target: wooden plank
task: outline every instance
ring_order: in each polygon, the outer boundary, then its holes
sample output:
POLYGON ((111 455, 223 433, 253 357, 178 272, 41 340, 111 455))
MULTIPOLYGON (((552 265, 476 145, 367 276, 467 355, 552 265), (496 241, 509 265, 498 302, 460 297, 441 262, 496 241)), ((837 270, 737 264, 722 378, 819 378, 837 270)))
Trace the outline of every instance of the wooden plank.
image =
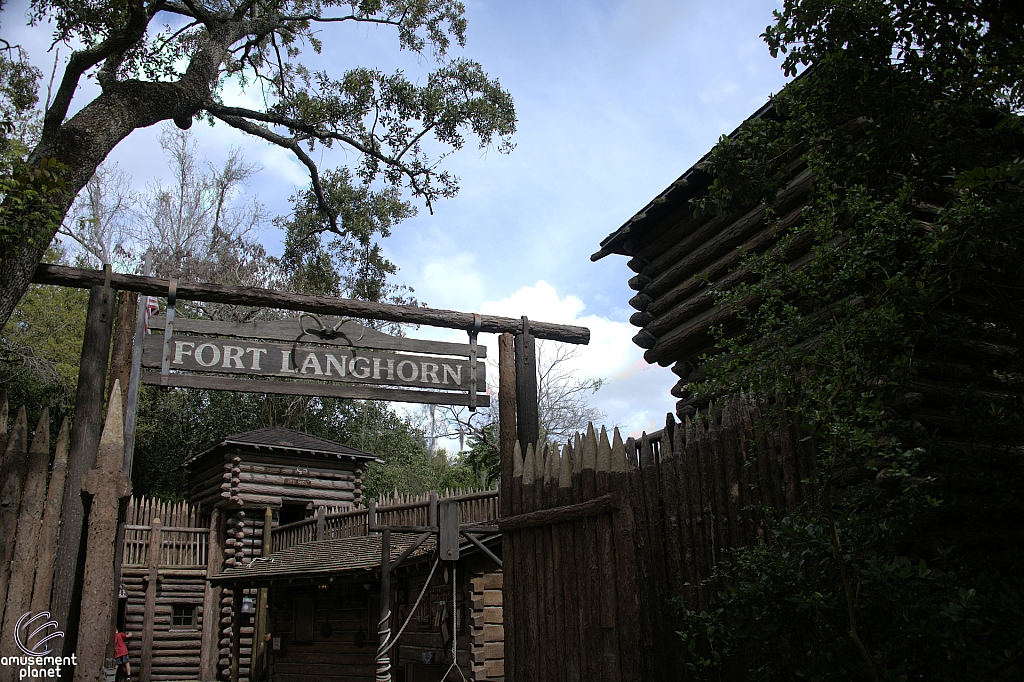
MULTIPOLYGON (((592 654, 587 648, 589 625, 587 621, 589 606, 593 601, 596 588, 587 578, 586 573, 587 559, 586 544, 584 535, 585 529, 583 519, 577 519, 572 526, 572 548, 575 567, 574 579, 577 585, 579 602, 576 606, 577 639, 579 643, 578 655, 580 660, 580 672, 582 679, 596 679, 598 669, 592 654)), ((570 480, 571 504, 578 504, 586 501, 583 494, 582 474, 584 454, 582 434, 576 433, 573 440, 572 452, 573 456, 572 469, 570 480)))
MULTIPOLYGON (((573 523, 560 529, 562 572, 562 584, 564 592, 564 619, 565 655, 566 681, 571 682, 581 682, 580 637, 580 593, 579 576, 576 561, 574 539, 577 524, 573 523)), ((563 450, 561 460, 554 508, 572 505, 572 448, 567 445, 563 450)))
POLYGON ((685 503, 685 495, 680 495, 677 484, 678 478, 677 469, 681 453, 674 452, 674 435, 676 430, 673 417, 668 415, 667 420, 671 422, 662 433, 660 443, 660 462, 661 474, 659 478, 661 485, 660 495, 663 502, 665 525, 664 534, 666 565, 666 572, 668 580, 669 594, 679 596, 685 594, 684 557, 687 548, 683 541, 684 533, 684 514, 680 508, 681 503, 685 503))
MULTIPOLYGON (((510 532, 503 534, 503 555, 506 559, 505 576, 503 587, 503 603, 508 606, 509 615, 506 621, 506 631, 508 635, 506 642, 506 660, 511 679, 525 679, 525 661, 529 656, 526 646, 526 635, 529 625, 529 615, 526 604, 527 578, 524 559, 525 553, 525 532, 510 532)), ((510 516, 523 512, 523 489, 524 463, 518 441, 513 442, 513 473, 511 489, 510 516)))
POLYGON ((119 572, 115 573, 119 521, 130 497, 131 483, 123 470, 124 438, 122 399, 120 383, 116 381, 106 410, 106 419, 99 446, 95 467, 89 470, 83 478, 81 489, 82 497, 88 499, 88 522, 84 540, 85 560, 80 608, 84 618, 78 632, 75 650, 79 652, 75 678, 76 682, 97 680, 105 658, 113 655, 112 643, 116 622, 116 597, 120 580, 119 572))
POLYGON ((532 331, 533 325, 524 315, 523 324, 528 325, 531 330, 529 334, 517 333, 515 338, 516 413, 517 419, 517 435, 521 448, 525 451, 529 444, 539 448, 539 427, 536 349, 535 339, 532 331))
MULTIPOLYGON (((357 349, 336 350, 321 346, 273 343, 262 341, 235 342, 219 338, 188 336, 175 333, 171 341, 171 370, 268 377, 314 379, 322 381, 460 390, 469 390, 471 366, 468 360, 357 349)), ((147 368, 160 368, 164 341, 162 335, 150 335, 144 343, 142 365, 147 368)), ((477 389, 486 391, 486 362, 477 362, 477 389)))
MULTIPOLYGON (((589 679, 599 679, 603 676, 600 620, 601 612, 601 574, 598 554, 597 525, 596 520, 592 515, 582 518, 583 559, 581 579, 589 585, 588 597, 583 606, 583 646, 587 664, 585 673, 589 679)), ((597 439, 593 425, 589 424, 582 443, 582 463, 581 480, 584 503, 597 499, 596 467, 597 457, 597 439)))
MULTIPOLYGON (((298 316, 280 320, 245 322, 176 318, 173 331, 177 333, 249 339, 255 339, 322 344, 333 346, 439 354, 466 357, 470 357, 470 345, 394 336, 382 332, 354 321, 328 317, 298 316), (324 332, 317 323, 316 319, 323 323, 324 332)), ((155 315, 149 322, 149 329, 163 331, 165 322, 155 315)), ((487 357, 487 347, 478 345, 477 357, 483 359, 487 357)))
MULTIPOLYGON (((552 554, 554 566, 555 586, 556 625, 561 649, 557 652, 559 668, 559 680, 567 680, 578 676, 578 661, 573 665, 573 655, 577 650, 573 645, 573 633, 578 634, 578 627, 572 615, 574 605, 572 601, 570 585, 576 577, 569 569, 572 550, 569 540, 574 527, 569 524, 558 524, 551 527, 552 554)), ((550 476, 548 480, 548 508, 560 507, 560 493, 563 481, 571 487, 571 468, 569 447, 560 448, 555 444, 552 455, 552 461, 549 468, 550 476)))
POLYGON ((641 588, 638 581, 637 553, 639 549, 635 541, 634 495, 630 489, 631 479, 626 451, 617 427, 613 432, 609 486, 611 490, 618 492, 622 500, 621 509, 611 516, 618 578, 616 594, 618 615, 618 631, 621 675, 624 682, 640 682, 643 674, 639 630, 641 626, 638 593, 641 588))
MULTIPOLYGON (((599 585, 600 604, 599 608, 602 661, 602 679, 614 682, 621 680, 621 669, 619 643, 616 634, 618 627, 617 593, 618 583, 617 558, 615 553, 612 520, 608 515, 596 518, 596 534, 599 570, 601 578, 599 585)), ((610 480, 611 476, 611 448, 606 429, 602 427, 598 446, 595 472, 596 476, 596 489, 598 494, 611 494, 610 480)))
POLYGON ((498 526, 503 533, 528 528, 534 528, 547 525, 569 523, 580 519, 612 513, 620 508, 620 502, 617 494, 611 493, 579 503, 547 509, 543 509, 498 520, 498 526))
MULTIPOLYGON (((367 301, 289 293, 251 287, 185 282, 179 282, 177 290, 177 300, 203 301, 315 313, 466 330, 475 326, 474 314, 426 307, 375 303, 367 301)), ((32 281, 36 283, 84 288, 103 285, 103 272, 42 263, 36 268, 32 281)), ((531 333, 538 338, 577 344, 589 344, 590 332, 588 328, 531 321, 531 333)), ((113 273, 110 286, 118 290, 127 290, 155 296, 167 296, 169 280, 128 274, 113 273)), ((518 333, 521 329, 521 320, 482 314, 480 331, 488 333, 518 333)))
POLYGON ((506 333, 499 336, 499 446, 501 489, 501 516, 508 516, 512 514, 512 499, 511 486, 514 475, 513 451, 516 440, 516 370, 514 352, 514 336, 506 333))
MULTIPOLYGON (((522 562, 523 569, 522 580, 519 584, 524 600, 522 613, 526 622, 520 659, 523 664, 521 671, 514 674, 514 679, 531 680, 539 680, 541 667, 538 658, 538 648, 541 644, 540 629, 538 611, 547 607, 538 596, 537 583, 539 577, 536 558, 538 547, 536 534, 532 527, 518 532, 518 537, 523 539, 522 562)), ((522 481, 522 503, 523 515, 535 512, 534 487, 536 453, 534 444, 530 444, 526 449, 522 481)))
MULTIPOLYGON (((272 394, 361 399, 416 403, 468 406, 470 400, 465 392, 456 392, 382 388, 374 386, 359 386, 311 383, 298 381, 242 379, 197 375, 171 374, 167 385, 172 387, 272 394)), ((142 383, 148 385, 160 385, 160 372, 143 372, 142 383)), ((490 396, 478 392, 476 405, 487 408, 490 404, 490 396)))

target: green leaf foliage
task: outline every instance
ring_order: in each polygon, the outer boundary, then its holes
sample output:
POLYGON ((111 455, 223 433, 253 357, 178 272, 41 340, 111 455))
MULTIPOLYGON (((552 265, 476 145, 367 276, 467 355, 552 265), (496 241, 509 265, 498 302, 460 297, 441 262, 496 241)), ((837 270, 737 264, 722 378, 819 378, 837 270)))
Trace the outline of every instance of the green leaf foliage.
MULTIPOLYGON (((698 393, 787 395, 818 445, 815 500, 791 516, 777 519, 761 545, 736 552, 707 583, 719 596, 711 610, 680 603, 684 657, 696 679, 714 679, 741 667, 751 679, 979 680, 1020 679, 1024 654, 1024 547, 1019 520, 1024 517, 1024 399, 1021 344, 1024 339, 1024 194, 1021 175, 1024 24, 1019 3, 828 2, 787 0, 764 36, 773 54, 784 54, 787 74, 807 69, 773 100, 773 112, 718 143, 704 166, 712 184, 693 210, 716 213, 772 202, 785 182, 805 166, 816 178, 799 227, 813 234, 812 258, 795 268, 787 257, 795 235, 784 237, 777 251, 747 255, 743 263, 756 275, 716 299, 734 310, 734 320, 718 329, 719 351, 705 358, 710 374, 698 393), (938 373, 955 387, 920 392, 938 373)), ((781 217, 769 210, 766 219, 776 225, 781 217)))

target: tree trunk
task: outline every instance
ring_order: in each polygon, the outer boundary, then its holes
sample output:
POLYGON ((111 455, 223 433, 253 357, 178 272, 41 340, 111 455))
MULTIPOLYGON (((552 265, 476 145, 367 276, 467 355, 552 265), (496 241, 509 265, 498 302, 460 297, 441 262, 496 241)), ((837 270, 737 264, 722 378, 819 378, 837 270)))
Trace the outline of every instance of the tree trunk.
MULTIPOLYGON (((212 85, 216 81, 220 64, 239 30, 239 23, 229 22, 220 26, 191 60, 186 74, 176 83, 147 82, 134 80, 109 83, 102 93, 68 120, 51 130, 49 120, 44 126, 43 137, 27 159, 28 165, 37 166, 44 159, 55 159, 64 166, 65 191, 51 201, 60 216, 66 215, 75 198, 110 152, 134 130, 172 119, 190 120, 211 95, 212 85)), ((0 248, 0 329, 4 326, 27 288, 34 272, 54 236, 59 224, 39 226, 39 231, 32 239, 26 234, 0 248)), ((7 220, 14 225, 23 223, 13 210, 7 220)), ((66 72, 65 80, 79 81, 66 72)), ((5 200, 2 211, 12 211, 5 200)))

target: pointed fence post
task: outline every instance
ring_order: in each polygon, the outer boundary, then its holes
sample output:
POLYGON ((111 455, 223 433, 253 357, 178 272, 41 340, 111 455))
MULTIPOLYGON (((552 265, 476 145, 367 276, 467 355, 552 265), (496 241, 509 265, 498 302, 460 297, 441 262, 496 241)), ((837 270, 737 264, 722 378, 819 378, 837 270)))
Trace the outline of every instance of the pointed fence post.
POLYGON ((148 572, 144 579, 146 583, 146 599, 144 609, 141 659, 139 675, 141 682, 150 682, 152 673, 152 653, 154 637, 154 624, 157 592, 159 587, 159 568, 162 549, 162 520, 158 517, 153 517, 150 523, 150 536, 147 553, 148 572))
POLYGON ((50 477, 48 492, 38 540, 39 550, 32 594, 31 608, 32 612, 49 611, 50 595, 53 579, 55 557, 67 467, 69 432, 68 419, 64 418, 58 436, 50 477))
POLYGON ((80 612, 81 616, 76 648, 78 663, 75 670, 74 682, 105 682, 103 666, 107 646, 113 634, 111 628, 113 612, 116 604, 114 586, 120 579, 114 572, 115 544, 117 533, 119 507, 124 499, 130 496, 130 481, 122 470, 123 452, 123 417, 119 382, 115 382, 110 398, 95 468, 90 469, 83 478, 80 488, 83 494, 91 497, 85 543, 85 564, 80 612))
MULTIPOLYGON (((212 587, 208 579, 204 591, 200 661, 200 680, 211 680, 216 679, 220 650, 221 622, 220 608, 223 587, 212 587)), ((222 570, 224 559, 223 539, 224 534, 222 526, 223 511, 215 507, 211 513, 207 557, 207 579, 218 575, 222 570)))
POLYGON ((0 563, 0 596, 5 604, 10 573, 18 515, 21 503, 26 466, 27 452, 27 422, 25 409, 23 406, 19 411, 5 449, 0 476, 0 563))
MULTIPOLYGON (((47 477, 49 465, 49 410, 44 407, 28 455, 25 478, 10 570, 10 574, 1 632, 13 633, 18 620, 31 606, 32 588, 38 554, 40 523, 45 503, 47 477)), ((20 655, 13 637, 5 637, 0 642, 0 651, 5 656, 20 655)))

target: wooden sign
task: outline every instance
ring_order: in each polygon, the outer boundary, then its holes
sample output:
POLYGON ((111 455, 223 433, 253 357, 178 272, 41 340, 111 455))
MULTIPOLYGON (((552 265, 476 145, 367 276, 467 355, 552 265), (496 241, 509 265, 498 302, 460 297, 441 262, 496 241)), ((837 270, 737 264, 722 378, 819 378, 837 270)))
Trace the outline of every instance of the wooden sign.
MULTIPOLYGON (((146 336, 142 353, 143 384, 252 392, 385 400, 439 404, 469 405, 472 381, 471 350, 469 345, 394 337, 350 321, 324 320, 305 318, 253 323, 230 323, 199 320, 176 320, 167 348, 167 375, 162 380, 160 370, 164 362, 164 335, 153 334, 146 336)), ((486 394, 486 362, 476 362, 476 405, 489 406, 489 398, 486 394)), ((486 357, 486 348, 478 347, 478 357, 486 357)))

